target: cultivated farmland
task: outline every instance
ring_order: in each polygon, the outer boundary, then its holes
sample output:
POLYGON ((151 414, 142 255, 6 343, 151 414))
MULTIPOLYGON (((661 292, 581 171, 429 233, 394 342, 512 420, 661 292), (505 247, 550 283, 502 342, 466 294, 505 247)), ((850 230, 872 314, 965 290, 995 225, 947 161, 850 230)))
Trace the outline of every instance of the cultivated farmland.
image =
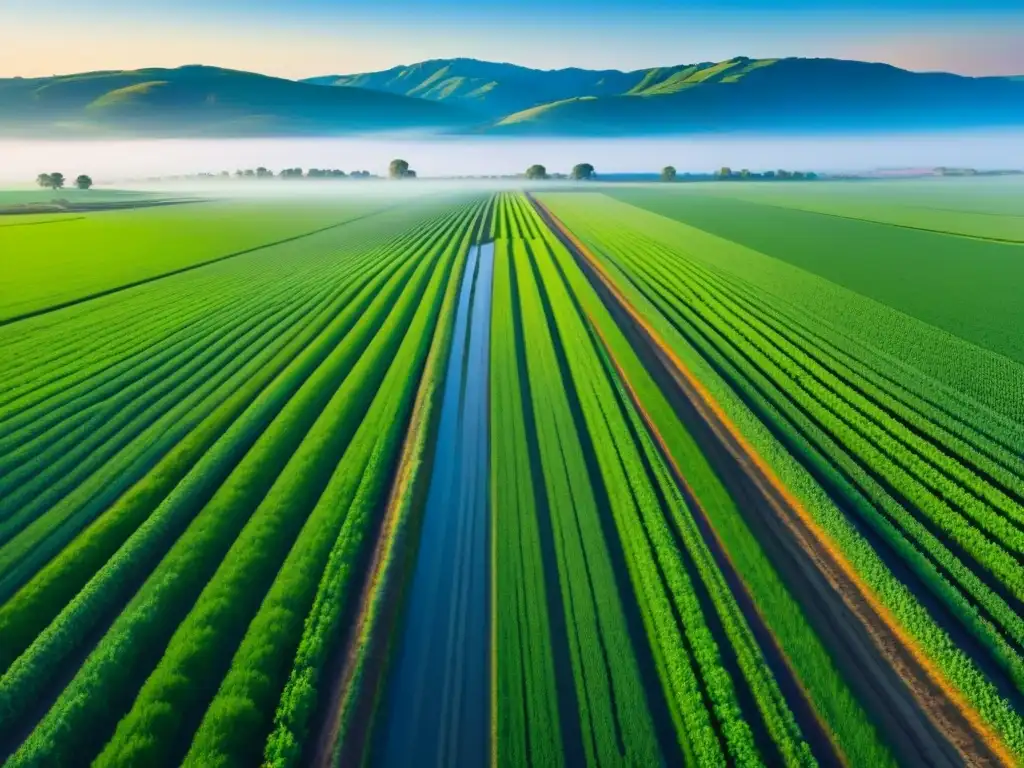
POLYGON ((16 215, 0 225, 0 707, 0 754, 9 766, 94 765, 286 766, 1012 765, 1024 760, 1024 323, 1017 297, 1024 245, 1019 215, 1001 185, 884 184, 738 184, 606 185, 549 182, 531 189, 440 189, 419 181, 391 194, 288 200, 187 201, 95 213, 16 215))

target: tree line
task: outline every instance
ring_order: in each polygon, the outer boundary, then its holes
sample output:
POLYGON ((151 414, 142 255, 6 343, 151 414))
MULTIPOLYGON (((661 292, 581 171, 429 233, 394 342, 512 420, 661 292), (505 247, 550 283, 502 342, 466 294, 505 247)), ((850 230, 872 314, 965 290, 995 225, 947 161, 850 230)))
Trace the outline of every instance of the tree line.
POLYGON ((276 174, 271 170, 261 166, 255 169, 236 170, 233 174, 227 171, 223 171, 219 174, 200 173, 199 178, 228 178, 232 177, 249 179, 253 178, 264 179, 271 178, 296 179, 307 178, 314 179, 369 178, 373 175, 367 170, 356 170, 347 173, 339 169, 326 169, 312 168, 305 170, 300 167, 286 168, 276 174))
MULTIPOLYGON (((582 163, 574 166, 567 178, 574 180, 591 180, 596 178, 597 174, 593 165, 588 163, 582 163)), ((525 172, 525 178, 532 180, 540 180, 562 178, 566 178, 565 174, 549 174, 544 166, 539 164, 533 164, 525 172)))
MULTIPOLYGON (((817 174, 813 172, 790 171, 782 169, 757 173, 744 169, 737 172, 728 167, 723 167, 710 175, 716 180, 764 180, 768 181, 781 180, 813 180, 818 178, 817 174)), ((680 177, 673 166, 667 166, 662 169, 660 176, 661 180, 670 182, 679 180, 679 178, 691 178, 691 174, 684 174, 680 177)))
MULTIPOLYGON (((817 173, 782 170, 755 173, 745 169, 736 172, 726 166, 711 174, 678 174, 674 166, 665 166, 660 173, 660 180, 668 182, 672 182, 683 179, 701 179, 710 178, 722 180, 813 180, 818 178, 817 173)), ((550 174, 543 165, 537 164, 531 165, 523 175, 530 180, 568 179, 575 180, 592 180, 598 178, 594 166, 588 163, 582 163, 574 166, 569 174, 550 174)))
MULTIPOLYGON (((366 170, 356 170, 347 173, 343 170, 311 168, 306 171, 299 167, 281 169, 277 174, 265 167, 261 166, 254 169, 236 170, 233 174, 226 170, 219 173, 199 173, 194 178, 212 178, 267 179, 271 178, 294 179, 359 179, 372 178, 373 174, 366 170)), ((783 170, 752 172, 747 169, 735 171, 728 167, 723 167, 711 174, 678 174, 674 166, 665 166, 660 173, 660 180, 668 182, 692 179, 739 180, 813 180, 818 178, 817 173, 783 170)), ((580 181, 597 179, 597 172, 591 163, 581 163, 574 165, 569 174, 549 173, 544 165, 534 163, 521 175, 530 180, 572 179, 580 181)), ((406 160, 398 158, 390 162, 387 175, 393 179, 413 179, 418 176, 406 160)), ((55 190, 65 188, 66 180, 62 172, 38 174, 37 181, 39 186, 55 190)), ((90 189, 94 184, 90 176, 82 174, 75 179, 74 184, 78 189, 90 189)))
MULTIPOLYGON (((37 176, 36 182, 40 187, 54 190, 63 189, 66 184, 66 179, 63 173, 57 172, 51 173, 42 173, 37 176)), ((93 185, 93 181, 90 176, 83 174, 77 177, 74 182, 75 187, 82 190, 89 190, 93 185)))

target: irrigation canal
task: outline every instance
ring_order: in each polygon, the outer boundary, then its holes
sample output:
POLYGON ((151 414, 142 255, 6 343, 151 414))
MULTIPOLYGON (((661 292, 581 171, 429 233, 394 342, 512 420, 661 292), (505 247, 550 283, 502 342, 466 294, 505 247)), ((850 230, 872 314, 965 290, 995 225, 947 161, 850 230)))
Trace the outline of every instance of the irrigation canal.
POLYGON ((420 766, 487 765, 490 723, 489 617, 489 351, 494 245, 490 242, 471 249, 460 291, 438 429, 438 435, 416 562, 408 597, 408 608, 386 694, 383 725, 378 729, 372 764, 384 768, 420 766))

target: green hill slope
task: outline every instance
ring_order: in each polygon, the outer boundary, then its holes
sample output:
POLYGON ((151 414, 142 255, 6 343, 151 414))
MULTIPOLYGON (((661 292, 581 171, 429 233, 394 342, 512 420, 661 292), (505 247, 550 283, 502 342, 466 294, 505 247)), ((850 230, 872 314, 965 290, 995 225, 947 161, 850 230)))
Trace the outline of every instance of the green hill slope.
POLYGON ((583 95, 611 95, 629 89, 637 79, 635 73, 626 73, 615 70, 596 71, 573 68, 547 71, 533 69, 510 64, 486 62, 473 59, 457 58, 427 61, 378 72, 312 78, 303 82, 323 85, 352 86, 447 103, 460 103, 482 116, 494 119, 535 105, 583 95))
POLYGON ((464 124, 468 118, 460 107, 359 88, 328 88, 245 72, 200 66, 94 73, 46 78, 0 80, 0 135, 61 135, 118 134, 170 136, 188 135, 215 136, 330 134, 398 129, 451 127, 464 124))
POLYGON ((417 130, 508 135, 623 136, 741 131, 746 132, 898 131, 1024 126, 1024 80, 1006 77, 971 78, 939 73, 913 73, 887 65, 829 59, 736 59, 633 71, 568 69, 546 71, 469 59, 434 60, 381 72, 317 78, 300 82, 205 66, 91 73, 45 78, 0 80, 0 136, 197 136, 337 135, 364 132, 417 130))
POLYGON ((469 59, 436 60, 374 73, 313 78, 315 84, 354 86, 464 106, 490 122, 478 130, 492 133, 554 135, 632 135, 726 131, 921 130, 991 126, 1024 125, 1024 84, 1011 77, 972 78, 940 73, 913 73, 887 65, 829 59, 736 59, 625 72, 570 69, 546 71, 469 59))
POLYGON ((985 127, 1024 126, 1024 84, 1005 78, 967 78, 948 74, 912 73, 886 65, 823 59, 750 60, 739 58, 708 67, 699 66, 670 73, 654 72, 626 94, 564 100, 520 111, 497 120, 488 131, 509 134, 544 134, 632 135, 737 131, 752 132, 887 131, 955 129, 985 127))

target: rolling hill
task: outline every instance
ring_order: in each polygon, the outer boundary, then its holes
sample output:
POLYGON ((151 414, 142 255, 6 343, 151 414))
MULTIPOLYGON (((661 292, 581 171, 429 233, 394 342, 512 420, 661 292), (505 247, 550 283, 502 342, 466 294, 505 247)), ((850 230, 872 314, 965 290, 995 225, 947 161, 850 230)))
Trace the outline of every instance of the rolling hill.
POLYGON ((355 88, 328 88, 245 72, 202 66, 187 66, 179 68, 97 72, 46 78, 17 78, 0 80, 0 135, 65 136, 113 135, 186 136, 325 135, 360 132, 448 127, 465 123, 469 119, 461 107, 371 90, 355 88))
POLYGON ((486 133, 556 135, 630 135, 740 131, 923 130, 1024 125, 1024 83, 1005 77, 972 78, 942 73, 914 73, 883 64, 827 59, 735 59, 632 71, 567 69, 546 71, 465 59, 435 60, 373 73, 315 78, 307 82, 324 85, 354 86, 462 106, 478 114, 483 124, 473 130, 486 133))
POLYGON ((1007 77, 973 78, 941 73, 913 73, 887 65, 829 59, 737 59, 632 71, 569 69, 546 71, 469 59, 435 60, 373 73, 325 76, 298 82, 251 73, 203 66, 99 72, 42 78, 0 80, 0 136, 70 137, 142 135, 168 137, 341 135, 364 132, 425 131, 471 134, 564 136, 627 136, 731 132, 810 132, 924 130, 1024 126, 1024 80, 1007 77))
POLYGON ((612 70, 597 71, 574 68, 545 71, 509 64, 488 62, 464 58, 433 60, 371 73, 317 77, 302 81, 320 85, 357 87, 452 104, 457 103, 472 109, 477 115, 495 120, 507 115, 533 106, 583 95, 615 95, 629 90, 639 79, 636 74, 612 70))
POLYGON ((666 75, 657 71, 645 82, 622 95, 575 98, 524 110, 502 118, 491 128, 491 132, 557 134, 574 133, 586 125, 589 134, 618 135, 735 131, 754 132, 921 131, 1024 125, 1024 86, 1005 78, 969 78, 943 73, 913 73, 886 65, 825 59, 746 60, 735 59, 709 67, 689 68, 666 75))

